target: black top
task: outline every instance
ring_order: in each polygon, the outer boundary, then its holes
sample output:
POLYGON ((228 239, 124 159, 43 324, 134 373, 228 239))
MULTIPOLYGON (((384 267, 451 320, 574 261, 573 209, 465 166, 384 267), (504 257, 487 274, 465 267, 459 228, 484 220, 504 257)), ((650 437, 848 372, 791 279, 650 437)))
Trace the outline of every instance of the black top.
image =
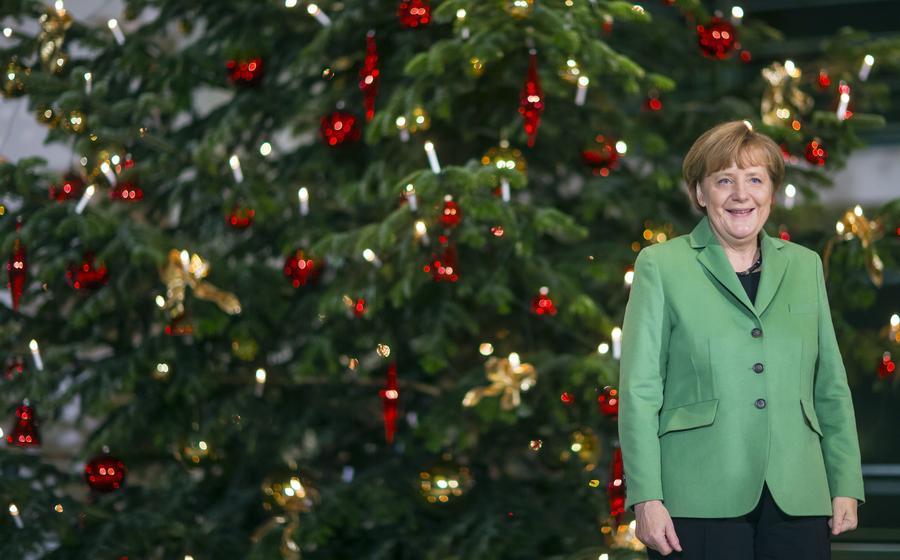
MULTIPOLYGON (((761 249, 759 252, 759 256, 750 268, 746 271, 736 273, 750 300, 755 304, 755 299, 759 284, 761 274, 762 260, 761 249)), ((758 248, 760 243, 758 238, 758 248)))

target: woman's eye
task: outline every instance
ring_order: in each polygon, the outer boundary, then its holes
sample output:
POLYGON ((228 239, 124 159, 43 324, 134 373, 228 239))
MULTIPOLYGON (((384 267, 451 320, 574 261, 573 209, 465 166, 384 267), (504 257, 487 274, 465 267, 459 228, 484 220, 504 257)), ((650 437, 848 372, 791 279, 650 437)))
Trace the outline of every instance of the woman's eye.
POLYGON ((762 182, 761 179, 757 178, 753 178, 753 181, 757 181, 755 182, 760 183, 762 182))

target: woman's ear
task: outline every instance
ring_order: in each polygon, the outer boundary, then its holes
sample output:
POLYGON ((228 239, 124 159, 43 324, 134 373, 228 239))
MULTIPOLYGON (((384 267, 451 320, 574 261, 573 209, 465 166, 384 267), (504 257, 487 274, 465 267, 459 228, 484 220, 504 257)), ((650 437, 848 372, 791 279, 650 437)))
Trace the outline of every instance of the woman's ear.
POLYGON ((696 182, 695 187, 696 197, 700 206, 704 207, 706 206, 702 191, 700 184, 700 182, 696 182))

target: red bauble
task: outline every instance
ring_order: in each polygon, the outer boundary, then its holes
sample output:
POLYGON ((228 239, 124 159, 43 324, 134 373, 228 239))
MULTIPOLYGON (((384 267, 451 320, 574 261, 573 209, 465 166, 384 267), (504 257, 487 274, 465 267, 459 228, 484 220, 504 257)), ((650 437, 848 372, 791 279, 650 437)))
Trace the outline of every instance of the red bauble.
POLYGON ((697 24, 698 41, 701 51, 706 57, 714 59, 724 59, 731 55, 735 48, 739 46, 737 40, 737 34, 733 25, 728 21, 714 16, 707 25, 697 24))
POLYGON ((90 460, 85 466, 85 477, 88 484, 93 490, 100 492, 110 492, 119 489, 123 484, 127 471, 123 462, 119 459, 108 454, 104 454, 90 460))
POLYGON ((598 409, 605 415, 611 417, 617 417, 619 404, 618 393, 617 389, 607 386, 603 388, 603 393, 598 396, 597 401, 598 409))
POLYGON ((39 446, 41 441, 39 433, 37 428, 35 414, 33 409, 29 404, 27 400, 15 410, 17 419, 15 425, 6 438, 8 444, 24 447, 39 446))
POLYGON ((399 395, 397 380, 396 362, 392 362, 388 368, 386 383, 379 393, 382 400, 383 408, 383 419, 385 431, 385 438, 387 443, 392 443, 394 439, 396 424, 399 395))
POLYGON ((409 28, 414 28, 430 24, 430 13, 431 9, 429 0, 401 0, 398 7, 398 17, 402 26, 409 28))
POLYGON ((882 356, 882 358, 879 362, 878 372, 879 378, 884 379, 893 374, 896 370, 896 365, 892 358, 890 351, 885 351, 882 356))
POLYGON ((226 221, 232 228, 239 229, 244 229, 250 226, 252 223, 255 213, 254 209, 235 206, 231 212, 226 217, 226 221))
POLYGON ((351 113, 342 111, 335 111, 329 115, 322 117, 320 124, 321 135, 328 145, 333 146, 337 146, 346 142, 355 142, 359 140, 361 135, 361 131, 356 116, 351 113))
POLYGON ((13 253, 7 264, 8 278, 8 285, 12 297, 13 309, 17 311, 19 307, 19 303, 23 292, 27 276, 27 266, 25 248, 19 239, 15 239, 13 247, 13 253))
POLYGON ((126 182, 118 185, 110 191, 110 199, 128 202, 135 202, 143 199, 143 192, 141 188, 131 183, 126 182))
POLYGON ((624 472, 621 449, 617 447, 610 468, 610 477, 607 488, 608 501, 610 516, 616 518, 618 525, 624 513, 624 507, 626 494, 625 489, 624 472))
POLYGON ((455 244, 451 243, 446 236, 440 235, 439 241, 443 248, 440 254, 433 253, 431 257, 430 263, 423 267, 424 272, 431 273, 435 282, 455 282, 459 280, 458 263, 458 257, 455 244))
POLYGON ((356 317, 361 317, 366 313, 367 309, 365 299, 359 297, 353 306, 353 312, 356 317))
POLYGON ((649 111, 660 111, 662 108, 662 103, 660 99, 656 96, 652 96, 644 101, 642 108, 649 111))
POLYGON ((568 405, 573 404, 574 400, 570 393, 566 392, 563 392, 560 397, 560 399, 564 404, 568 405))
POLYGON ((307 258, 302 249, 298 249, 285 260, 284 271, 285 275, 291 279, 292 285, 296 288, 310 284, 315 284, 324 265, 324 262, 318 264, 313 258, 307 258))
POLYGON ((531 305, 532 310, 537 316, 551 315, 555 315, 557 311, 552 300, 548 295, 549 290, 545 287, 542 287, 538 295, 533 298, 531 305))
POLYGON ((805 157, 807 161, 815 165, 824 166, 826 163, 828 154, 819 141, 813 140, 808 143, 805 150, 805 157))
POLYGON ((452 228, 458 226, 462 218, 462 211, 458 204, 448 195, 445 199, 444 205, 440 219, 441 223, 448 228, 452 228))
POLYGON ((363 94, 366 120, 369 121, 374 117, 375 111, 375 99, 377 95, 379 83, 379 75, 377 47, 374 36, 374 31, 369 31, 366 36, 367 48, 367 53, 362 67, 360 73, 359 87, 363 94))
POLYGON ((599 135, 595 138, 597 145, 582 151, 582 159, 588 166, 592 168, 594 175, 608 176, 610 171, 618 166, 618 161, 619 155, 615 147, 615 142, 601 135, 599 135))
POLYGON ((226 62, 229 80, 234 84, 244 86, 252 86, 256 85, 261 81, 263 74, 263 61, 259 56, 247 59, 231 59, 226 62))
POLYGON ((520 93, 520 102, 519 111, 523 118, 524 124, 524 129, 528 138, 527 144, 530 147, 534 145, 541 114, 544 108, 543 93, 540 83, 537 71, 536 54, 531 52, 529 67, 527 77, 524 85, 520 93))
POLYGON ((5 367, 5 377, 7 380, 11 380, 23 374, 24 372, 25 363, 22 356, 11 357, 7 356, 5 367))
POLYGON ((83 262, 79 265, 69 265, 66 276, 70 284, 74 289, 82 291, 89 290, 95 290, 106 284, 108 273, 105 264, 101 264, 95 268, 94 263, 94 255, 90 252, 86 252, 83 257, 83 262))
POLYGON ((79 197, 83 191, 84 183, 82 179, 77 174, 68 174, 64 177, 60 186, 50 185, 49 190, 49 198, 60 202, 74 198, 79 197))
POLYGON ((822 90, 826 90, 831 86, 831 81, 829 75, 824 69, 819 72, 817 80, 818 87, 822 90))

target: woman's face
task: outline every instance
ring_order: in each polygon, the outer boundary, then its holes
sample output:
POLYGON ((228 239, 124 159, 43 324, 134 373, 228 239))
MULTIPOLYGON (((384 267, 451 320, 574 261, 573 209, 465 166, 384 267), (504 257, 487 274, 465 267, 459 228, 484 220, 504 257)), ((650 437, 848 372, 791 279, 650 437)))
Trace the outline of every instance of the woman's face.
POLYGON ((765 166, 753 166, 740 169, 733 162, 731 167, 713 173, 696 185, 698 202, 705 207, 712 227, 719 237, 729 245, 741 245, 751 242, 755 244, 756 238, 769 216, 773 200, 773 186, 765 166))

